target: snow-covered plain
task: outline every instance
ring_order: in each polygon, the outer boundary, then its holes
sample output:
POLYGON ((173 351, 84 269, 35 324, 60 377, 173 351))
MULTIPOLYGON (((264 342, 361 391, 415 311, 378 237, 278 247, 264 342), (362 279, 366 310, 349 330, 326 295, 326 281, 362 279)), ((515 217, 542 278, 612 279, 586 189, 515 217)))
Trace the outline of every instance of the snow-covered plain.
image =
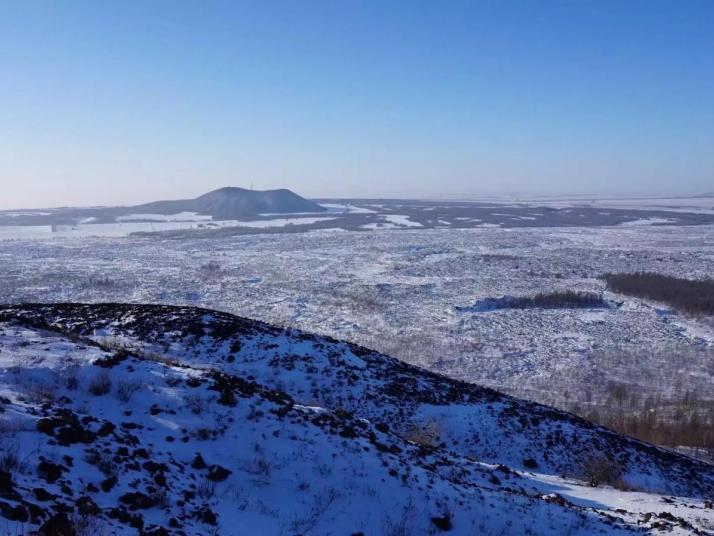
POLYGON ((126 301, 200 305, 353 341, 455 377, 513 391, 535 376, 547 376, 565 365, 578 365, 592 351, 615 352, 627 347, 673 350, 680 348, 713 348, 714 330, 711 322, 691 319, 673 312, 661 314, 666 307, 606 292, 600 276, 607 272, 650 270, 682 277, 701 278, 714 274, 714 227, 640 226, 630 228, 490 229, 445 229, 332 233, 324 232, 190 239, 137 238, 0 241, 0 301, 126 301), (569 310, 505 310, 469 313, 469 307, 479 300, 565 289, 603 292, 613 307, 595 313, 569 310), (201 267, 213 261, 221 268, 207 273, 201 267))
POLYGON ((256 229, 279 228, 288 226, 311 225, 318 222, 329 221, 336 218, 316 216, 312 217, 295 216, 256 220, 213 220, 209 217, 204 217, 191 213, 182 213, 170 216, 143 214, 136 214, 117 218, 117 223, 94 223, 88 222, 69 225, 28 225, 16 226, 0 225, 0 240, 9 240, 82 238, 103 237, 126 237, 135 233, 157 233, 169 231, 213 230, 223 228, 249 228, 256 229))

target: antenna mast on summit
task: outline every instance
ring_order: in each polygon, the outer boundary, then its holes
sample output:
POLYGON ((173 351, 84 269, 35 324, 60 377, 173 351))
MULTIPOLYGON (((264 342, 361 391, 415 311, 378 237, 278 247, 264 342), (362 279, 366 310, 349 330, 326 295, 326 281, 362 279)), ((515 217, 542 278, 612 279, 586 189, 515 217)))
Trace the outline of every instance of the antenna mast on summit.
POLYGON ((251 185, 250 189, 253 190, 254 189, 253 185, 253 181, 251 181, 251 185))

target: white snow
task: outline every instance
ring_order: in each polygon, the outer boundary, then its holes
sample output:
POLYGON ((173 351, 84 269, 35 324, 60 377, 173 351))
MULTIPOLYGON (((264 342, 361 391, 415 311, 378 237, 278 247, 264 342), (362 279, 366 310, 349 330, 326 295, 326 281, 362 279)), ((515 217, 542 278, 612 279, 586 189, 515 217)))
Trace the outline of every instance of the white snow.
POLYGON ((211 221, 213 218, 209 215, 201 215, 195 212, 183 212, 170 215, 156 214, 131 214, 117 217, 116 221, 120 222, 141 220, 146 221, 177 222, 211 221))
POLYGON ((398 226, 407 227, 422 227, 423 225, 418 222, 411 221, 408 216, 404 215, 393 214, 389 214, 384 216, 385 221, 394 224, 398 226))
POLYGON ((676 222, 676 219, 668 218, 651 217, 649 218, 643 218, 635 220, 624 222, 619 225, 624 227, 628 227, 646 225, 663 224, 676 222))

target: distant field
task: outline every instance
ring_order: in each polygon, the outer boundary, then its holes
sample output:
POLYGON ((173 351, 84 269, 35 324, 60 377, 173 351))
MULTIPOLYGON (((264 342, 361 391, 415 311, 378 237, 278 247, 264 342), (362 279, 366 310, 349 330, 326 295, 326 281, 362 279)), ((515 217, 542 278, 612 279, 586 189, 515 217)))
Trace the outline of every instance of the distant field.
MULTIPOLYGON (((594 416, 613 402, 637 411, 622 418, 635 419, 656 406, 659 420, 710 419, 705 410, 714 403, 714 369, 701 352, 714 350, 714 323, 710 318, 689 316, 652 298, 611 292, 602 275, 653 271, 671 278, 702 280, 714 273, 714 226, 641 225, 630 227, 542 227, 412 228, 352 232, 330 228, 301 232, 261 230, 262 234, 193 233, 112 238, 73 238, 54 240, 0 240, 0 302, 38 301, 133 302, 199 305, 353 341, 444 374, 594 416), (478 308, 473 305, 508 296, 525 298, 527 307, 478 308), (581 307, 568 307, 568 300, 546 298, 585 294, 581 307), (635 402, 607 395, 631 390, 635 402), (675 375, 682 387, 675 390, 667 379, 675 375), (687 387, 697 384, 695 395, 687 395, 687 387), (625 379, 637 386, 610 383, 625 379), (617 377, 602 374, 608 370, 619 371, 617 377), (635 352, 647 347, 647 357, 635 352)), ((658 438, 673 435, 662 425, 658 438)), ((636 433, 636 420, 622 429, 636 433)), ((344 217, 377 217, 372 214, 354 213, 344 217)))
POLYGON ((317 200, 328 210, 324 212, 285 214, 260 214, 238 219, 217 219, 194 212, 181 212, 173 214, 138 213, 126 214, 115 209, 103 209, 100 216, 87 217, 87 209, 61 209, 0 211, 0 239, 26 239, 100 237, 122 237, 134 234, 160 234, 165 238, 222 237, 250 234, 292 234, 326 230, 334 230, 367 232, 379 230, 512 228, 646 226, 699 225, 714 224, 714 211, 699 207, 641 206, 634 204, 630 206, 602 207, 591 202, 573 203, 501 202, 338 199, 317 200))

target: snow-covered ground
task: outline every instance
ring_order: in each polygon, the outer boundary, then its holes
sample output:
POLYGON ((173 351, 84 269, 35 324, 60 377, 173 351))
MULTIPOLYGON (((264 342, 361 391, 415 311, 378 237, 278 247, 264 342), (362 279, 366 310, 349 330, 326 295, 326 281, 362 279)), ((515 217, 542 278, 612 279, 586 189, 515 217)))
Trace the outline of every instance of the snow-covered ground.
POLYGON ((136 214, 117 218, 117 223, 94 223, 88 222, 69 225, 46 225, 0 226, 0 240, 9 240, 81 238, 102 237, 126 237, 134 233, 152 233, 174 231, 204 230, 226 228, 280 228, 291 225, 311 225, 318 222, 334 220, 334 217, 316 216, 312 217, 294 216, 257 220, 213 220, 209 217, 203 217, 190 212, 168 216, 145 214, 136 214))
POLYGON ((565 310, 503 310, 480 313, 467 308, 480 300, 558 290, 605 291, 601 275, 607 272, 650 270, 681 277, 700 278, 714 274, 714 227, 642 226, 628 228, 490 229, 445 229, 333 233, 329 232, 164 240, 157 237, 136 238, 0 241, 0 301, 126 301, 201 305, 361 343, 414 363, 429 366, 456 377, 502 388, 515 388, 534 375, 547 375, 564 365, 578 365, 592 350, 617 352, 628 347, 673 351, 679 348, 713 348, 714 328, 711 321, 691 319, 657 304, 604 292, 613 307, 597 312, 565 310), (213 260, 221 269, 207 273, 201 268, 213 260))
POLYGON ((306 535, 378 534, 539 535, 629 534, 660 529, 672 534, 706 534, 714 529, 714 510, 705 502, 714 489, 714 467, 615 434, 564 413, 441 377, 358 347, 292 330, 284 330, 206 310, 114 305, 0 308, 0 525, 7 534, 23 534, 42 525, 44 535, 76 524, 84 534, 136 534, 140 528, 148 533, 306 535), (601 474, 591 461, 608 459, 619 472, 610 478, 617 489, 602 483, 590 488, 584 480, 601 474))

